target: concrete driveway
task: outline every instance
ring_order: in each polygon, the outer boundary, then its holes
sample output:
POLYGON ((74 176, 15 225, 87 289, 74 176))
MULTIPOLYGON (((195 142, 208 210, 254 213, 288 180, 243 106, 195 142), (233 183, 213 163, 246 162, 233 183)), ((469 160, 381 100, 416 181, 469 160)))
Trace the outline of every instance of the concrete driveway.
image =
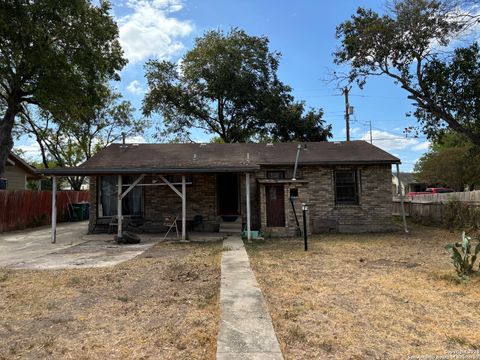
POLYGON ((87 235, 88 222, 60 223, 57 228, 57 244, 50 244, 50 227, 45 227, 0 234, 0 267, 7 267, 29 269, 52 269, 98 267, 111 266, 135 257, 151 247, 158 241, 159 237, 142 237, 141 243, 133 245, 120 245, 114 242, 112 234, 87 235))

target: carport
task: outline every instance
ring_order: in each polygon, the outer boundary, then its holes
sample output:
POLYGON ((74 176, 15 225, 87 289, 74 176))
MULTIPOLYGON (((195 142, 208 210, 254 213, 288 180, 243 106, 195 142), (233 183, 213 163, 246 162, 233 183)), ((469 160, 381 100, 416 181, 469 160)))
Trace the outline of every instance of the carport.
MULTIPOLYGON (((116 216, 117 222, 117 236, 120 240, 123 236, 123 217, 122 201, 135 187, 150 186, 167 186, 178 196, 181 201, 181 237, 184 242, 187 238, 186 227, 187 193, 185 188, 188 184, 185 173, 199 173, 217 171, 219 169, 184 169, 181 175, 181 182, 171 182, 164 175, 171 174, 178 174, 178 169, 163 169, 162 173, 158 173, 158 169, 123 169, 95 170, 76 168, 65 168, 63 169, 47 169, 39 170, 44 176, 51 176, 52 180, 52 205, 51 242, 56 244, 57 212, 56 202, 57 184, 57 179, 61 176, 92 176, 115 175, 117 179, 117 212, 116 216), (148 175, 154 175, 162 180, 155 183, 142 183, 142 180, 148 175), (122 177, 126 175, 132 175, 136 176, 135 180, 130 184, 123 184, 122 177), (180 192, 175 186, 182 186, 180 192)), ((246 228, 247 238, 251 239, 251 220, 250 173, 245 171, 246 222, 246 228)), ((229 169, 230 172, 236 172, 244 169, 235 169, 229 169)))

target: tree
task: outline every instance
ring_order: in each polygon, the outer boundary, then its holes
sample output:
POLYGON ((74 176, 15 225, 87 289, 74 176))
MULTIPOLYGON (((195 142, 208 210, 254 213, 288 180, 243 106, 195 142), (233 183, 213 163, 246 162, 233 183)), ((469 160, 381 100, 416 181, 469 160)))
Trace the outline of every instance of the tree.
POLYGON ((291 141, 309 142, 310 141, 326 141, 332 137, 332 125, 326 125, 323 116, 323 110, 321 109, 317 110, 311 109, 305 113, 305 106, 303 102, 297 102, 285 107, 277 118, 275 123, 269 131, 271 135, 270 138, 274 141, 286 142, 291 141))
POLYGON ((119 80, 118 72, 126 63, 118 39, 118 27, 110 15, 110 4, 102 0, 97 7, 88 0, 52 1, 4 0, 0 8, 0 97, 4 106, 3 116, 0 123, 0 178, 4 176, 6 160, 9 152, 13 146, 12 133, 17 116, 27 104, 36 106, 58 118, 66 116, 72 119, 79 119, 89 108, 92 103, 99 103, 107 90, 105 84, 110 80, 119 80))
MULTIPOLYGON (((477 44, 455 50, 453 56, 444 48, 454 39, 459 37, 479 21, 479 17, 461 9, 450 1, 428 0, 403 0, 395 2, 390 13, 382 16, 371 10, 359 8, 354 16, 337 27, 337 38, 341 40, 341 46, 335 53, 335 63, 339 65, 351 65, 347 79, 351 82, 356 81, 362 88, 368 76, 387 75, 409 93, 408 98, 412 99, 416 108, 415 113, 428 137, 434 139, 448 128, 471 140, 475 145, 480 145, 480 89, 479 85, 480 75, 479 48, 477 44)), ((463 1, 464 6, 469 1, 463 1)))
MULTIPOLYGON (((46 112, 24 111, 18 120, 17 127, 21 134, 30 136, 39 144, 44 169, 51 167, 53 159, 55 166, 66 167, 72 167, 77 166, 90 158, 97 152, 112 143, 121 139, 122 135, 133 136, 142 134, 148 123, 143 119, 135 119, 133 115, 134 109, 130 102, 121 100, 121 95, 109 90, 100 104, 92 105, 89 112, 85 112, 78 118, 64 117, 59 119, 46 112)), ((74 190, 80 190, 85 177, 77 176, 66 178, 74 190)))
POLYGON ((189 137, 192 128, 196 128, 217 136, 224 142, 245 142, 266 132, 270 123, 274 122, 284 108, 292 102, 293 98, 290 94, 290 88, 282 83, 277 77, 280 53, 269 51, 267 38, 247 35, 243 30, 233 29, 226 34, 218 30, 208 32, 202 37, 196 40, 195 47, 184 56, 179 65, 166 61, 150 60, 146 66, 146 76, 149 88, 143 103, 144 114, 148 116, 155 112, 160 112, 163 116, 165 130, 163 134, 189 137))
POLYGON ((462 192, 466 187, 473 189, 476 185, 480 185, 480 155, 475 149, 474 145, 463 137, 453 132, 446 132, 435 141, 432 145, 431 150, 419 159, 415 166, 415 176, 417 180, 430 185, 438 185, 450 187, 462 192))

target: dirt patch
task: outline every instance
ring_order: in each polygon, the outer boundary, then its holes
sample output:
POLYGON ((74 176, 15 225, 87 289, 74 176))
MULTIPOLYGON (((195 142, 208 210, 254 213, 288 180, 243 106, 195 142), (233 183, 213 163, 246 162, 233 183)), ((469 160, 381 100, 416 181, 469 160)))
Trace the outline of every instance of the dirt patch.
POLYGON ((445 355, 452 351, 480 351, 480 303, 478 292, 480 285, 480 277, 473 277, 467 282, 458 281, 450 261, 450 254, 443 248, 446 243, 458 240, 459 234, 433 228, 414 226, 409 236, 402 233, 346 235, 331 234, 314 237, 310 240, 308 252, 303 251, 302 239, 271 240, 246 246, 253 268, 266 300, 285 359, 405 359, 409 356, 445 355))
POLYGON ((113 267, 91 269, 45 270, 41 271, 0 269, 0 359, 37 359, 41 358, 58 359, 90 359, 94 358, 117 359, 215 359, 219 296, 221 244, 159 244, 141 256, 113 267))
POLYGON ((402 261, 397 261, 389 259, 380 259, 372 261, 366 261, 362 258, 358 261, 363 262, 365 262, 365 265, 371 267, 375 268, 378 267, 394 267, 409 268, 413 268, 421 265, 420 264, 402 261))

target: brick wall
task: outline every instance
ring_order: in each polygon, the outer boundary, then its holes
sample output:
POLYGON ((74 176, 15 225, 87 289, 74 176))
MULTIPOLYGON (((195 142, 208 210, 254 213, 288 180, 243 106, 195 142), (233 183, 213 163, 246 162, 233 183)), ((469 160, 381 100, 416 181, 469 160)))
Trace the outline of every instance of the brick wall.
POLYGON ((90 205, 89 224, 89 228, 88 232, 91 233, 93 230, 95 226, 97 219, 97 178, 93 176, 92 175, 89 179, 90 199, 89 198, 90 205))
POLYGON ((334 183, 334 170, 346 167, 307 167, 302 169, 302 177, 309 182, 308 188, 309 194, 309 210, 310 219, 309 224, 312 228, 312 232, 320 232, 332 230, 343 232, 387 231, 392 229, 391 174, 391 165, 374 165, 370 166, 361 166, 356 168, 359 172, 359 205, 345 205, 335 204, 334 183))
MULTIPOLYGON (((252 230, 260 229, 273 235, 292 236, 296 234, 296 221, 289 197, 290 189, 298 189, 298 197, 293 201, 301 228, 303 223, 301 203, 307 203, 309 207, 308 218, 308 233, 316 233, 328 231, 351 232, 374 231, 386 231, 392 229, 391 172, 391 165, 358 166, 359 173, 359 205, 339 205, 335 204, 333 171, 342 167, 301 166, 298 170, 297 182, 284 182, 285 227, 273 228, 266 227, 266 207, 265 186, 257 181, 265 178, 268 170, 285 170, 285 179, 292 179, 293 167, 265 167, 251 176, 251 200, 252 230)), ((190 223, 197 214, 203 216, 203 226, 198 230, 209 231, 217 231, 221 220, 218 214, 218 202, 216 188, 216 174, 192 174, 192 185, 187 185, 187 219, 190 223)), ((181 198, 167 186, 144 186, 144 217, 154 230, 161 231, 164 215, 181 215, 181 198)), ((91 196, 90 219, 90 231, 96 222, 97 212, 96 200, 97 196, 96 177, 90 177, 91 196)), ((240 192, 240 210, 244 223, 246 220, 245 185, 245 174, 239 174, 240 192)), ((152 184, 152 177, 148 175, 141 183, 152 184)), ((181 185, 176 188, 181 192, 181 185)))
MULTIPOLYGON (((354 167, 359 171, 359 205, 345 205, 335 204, 334 183, 334 170, 339 169, 352 169, 352 167, 335 167, 305 166, 299 167, 297 179, 305 182, 293 182, 285 183, 285 228, 275 228, 267 227, 265 187, 262 183, 260 188, 261 218, 261 227, 263 231, 272 235, 287 236, 292 236, 296 234, 296 224, 293 209, 289 199, 290 189, 294 188, 298 189, 298 197, 294 203, 300 225, 303 232, 303 217, 301 203, 308 203, 307 223, 309 233, 318 233, 331 231, 346 232, 371 232, 392 230, 391 169, 390 164, 354 167)), ((263 169, 258 177, 264 177, 267 169, 263 169)), ((290 178, 291 174, 287 171, 286 178, 290 178)))
MULTIPOLYGON (((216 191, 216 176, 213 174, 192 174, 192 185, 186 185, 186 203, 187 207, 186 212, 187 220, 192 221, 196 215, 201 215, 203 219, 202 231, 218 231, 218 223, 216 215, 217 210, 216 191)), ((144 218, 161 226, 166 215, 178 215, 181 221, 182 205, 181 199, 169 186, 164 185, 160 186, 149 186, 145 187, 144 218)), ((145 183, 151 183, 151 177, 146 177, 145 183)), ((181 192, 181 184, 175 187, 181 192)))

